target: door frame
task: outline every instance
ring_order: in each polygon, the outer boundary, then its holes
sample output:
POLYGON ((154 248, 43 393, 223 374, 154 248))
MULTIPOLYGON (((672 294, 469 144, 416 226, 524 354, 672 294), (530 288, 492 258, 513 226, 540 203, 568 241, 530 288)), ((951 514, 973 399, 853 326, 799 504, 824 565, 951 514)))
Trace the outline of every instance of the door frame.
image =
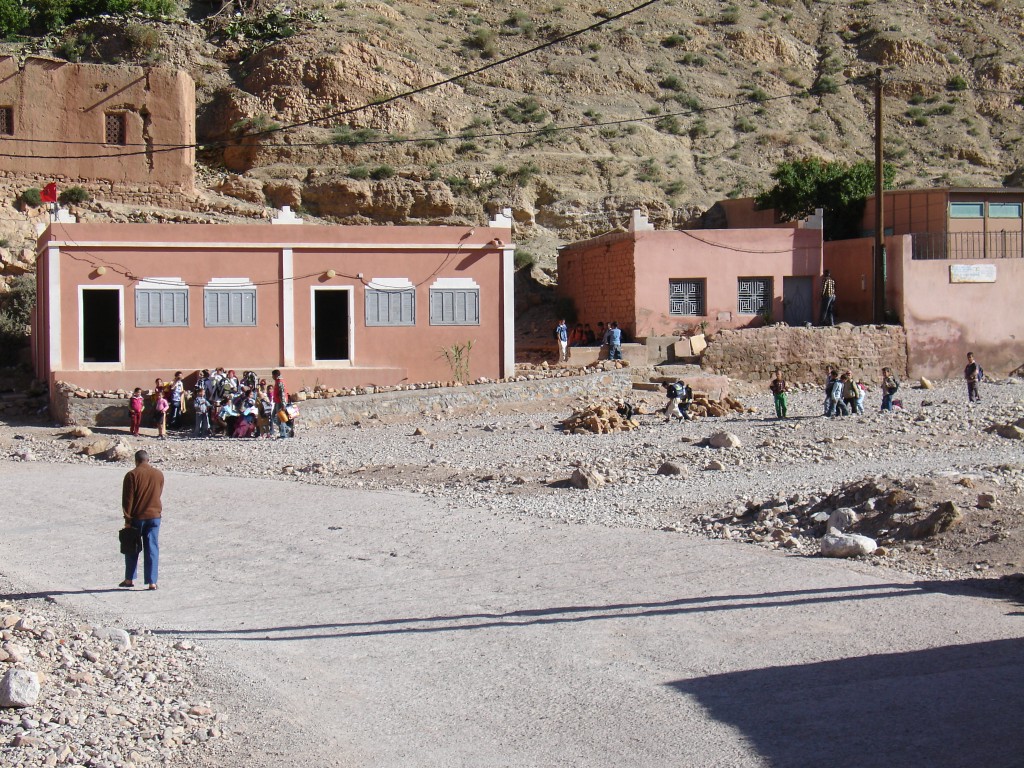
MULTIPOLYGON (((783 277, 782 304, 783 302, 783 321, 789 324, 789 320, 785 317, 788 306, 786 291, 787 284, 792 285, 799 285, 793 281, 804 281, 807 286, 807 319, 803 323, 809 322, 813 325, 815 323, 814 276, 810 275, 788 275, 783 277)), ((802 325, 792 327, 802 327, 802 325)))
POLYGON ((126 369, 125 350, 124 287, 119 285, 78 285, 78 356, 79 370, 102 371, 118 371, 126 369), (85 362, 84 357, 84 292, 89 291, 102 291, 117 291, 119 316, 118 323, 118 346, 119 362, 85 362))
POLYGON ((311 347, 310 352, 312 365, 316 367, 352 367, 355 352, 354 337, 354 286, 310 286, 310 339, 311 347), (347 298, 348 308, 348 360, 319 360, 316 356, 316 295, 317 291, 345 291, 349 294, 347 298))

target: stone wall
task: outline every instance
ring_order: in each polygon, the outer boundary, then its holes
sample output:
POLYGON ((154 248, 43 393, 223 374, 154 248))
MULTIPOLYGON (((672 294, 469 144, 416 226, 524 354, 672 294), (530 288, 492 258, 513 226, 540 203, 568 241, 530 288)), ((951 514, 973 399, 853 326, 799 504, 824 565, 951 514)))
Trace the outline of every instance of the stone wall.
POLYGON ((834 327, 822 328, 802 328, 777 325, 762 328, 720 331, 710 338, 702 360, 702 368, 741 380, 770 381, 774 369, 779 368, 787 379, 794 382, 816 382, 824 379, 826 368, 831 365, 843 370, 851 369, 858 378, 871 381, 878 380, 881 367, 888 366, 900 377, 907 376, 907 349, 905 332, 901 326, 853 326, 845 323, 834 327))
MULTIPOLYGON (((423 413, 445 413, 463 408, 506 402, 544 401, 557 397, 591 396, 595 399, 626 396, 631 389, 631 372, 627 368, 613 371, 522 381, 417 390, 395 391, 382 393, 306 400, 300 403, 300 428, 351 423, 372 417, 413 416, 423 413)), ((57 387, 50 411, 58 422, 68 425, 107 426, 127 426, 129 422, 127 394, 110 393, 104 396, 76 397, 74 387, 57 387)), ((144 429, 152 426, 148 411, 151 406, 147 398, 147 411, 143 421, 144 429)))

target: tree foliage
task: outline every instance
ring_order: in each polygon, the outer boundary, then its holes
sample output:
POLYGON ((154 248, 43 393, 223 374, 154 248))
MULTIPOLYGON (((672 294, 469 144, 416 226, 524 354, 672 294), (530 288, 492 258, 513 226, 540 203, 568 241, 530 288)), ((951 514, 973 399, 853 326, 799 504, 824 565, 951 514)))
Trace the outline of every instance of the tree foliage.
POLYGON ((74 21, 107 14, 137 14, 148 17, 180 16, 180 7, 176 0, 0 0, 0 36, 7 37, 26 32, 55 33, 74 21))
POLYGON ((36 284, 34 275, 23 275, 13 279, 9 292, 0 296, 0 366, 10 366, 16 364, 29 339, 29 325, 36 298, 36 284))
MULTIPOLYGON (((774 208, 782 219, 789 221, 808 217, 818 208, 824 209, 824 237, 828 240, 842 239, 858 236, 860 223, 866 198, 874 193, 875 181, 874 163, 866 161, 852 164, 835 161, 824 161, 817 157, 781 163, 772 174, 775 185, 757 196, 756 203, 759 209, 774 208)), ((895 177, 895 168, 886 164, 883 169, 883 184, 886 189, 891 188, 895 177)))

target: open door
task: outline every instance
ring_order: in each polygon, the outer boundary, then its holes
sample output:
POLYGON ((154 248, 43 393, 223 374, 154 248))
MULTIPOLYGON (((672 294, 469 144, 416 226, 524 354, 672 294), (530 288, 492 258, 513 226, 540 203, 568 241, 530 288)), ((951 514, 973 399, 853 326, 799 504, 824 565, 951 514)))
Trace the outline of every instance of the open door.
POLYGON ((81 350, 83 363, 121 363, 121 291, 117 288, 82 288, 81 293, 81 350))
POLYGON ((350 326, 349 307, 349 291, 336 289, 313 289, 313 356, 315 361, 342 361, 350 359, 349 346, 349 330, 350 326))

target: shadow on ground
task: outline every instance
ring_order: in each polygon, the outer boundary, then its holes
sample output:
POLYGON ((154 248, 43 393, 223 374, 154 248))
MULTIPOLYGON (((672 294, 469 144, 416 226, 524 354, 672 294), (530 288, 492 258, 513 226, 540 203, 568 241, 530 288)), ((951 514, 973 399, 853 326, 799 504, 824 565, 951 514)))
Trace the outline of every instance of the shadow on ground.
POLYGON ((819 766, 858 768, 920 766, 931 768, 1009 768, 1024 765, 1024 730, 1019 726, 1024 715, 1024 639, 1012 639, 731 673, 668 683, 669 687, 697 701, 714 719, 736 727, 768 764, 776 768, 819 766))

